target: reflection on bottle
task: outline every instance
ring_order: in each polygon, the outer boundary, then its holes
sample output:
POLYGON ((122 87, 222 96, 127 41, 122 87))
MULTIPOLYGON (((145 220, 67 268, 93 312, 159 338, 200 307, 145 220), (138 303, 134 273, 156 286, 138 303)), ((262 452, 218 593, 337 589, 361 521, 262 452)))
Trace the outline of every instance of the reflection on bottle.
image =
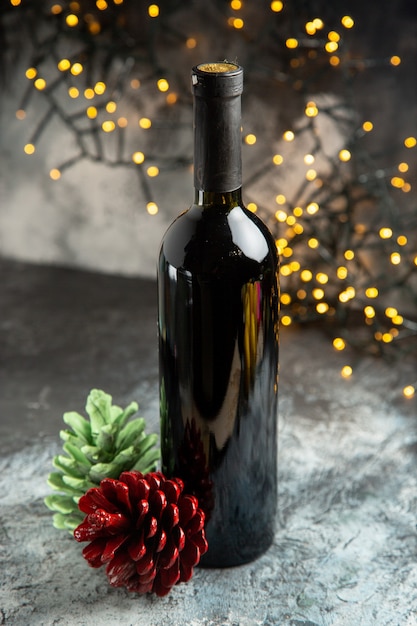
POLYGON ((244 315, 244 356, 245 390, 248 393, 253 384, 258 360, 261 356, 263 344, 261 309, 262 299, 260 281, 250 283, 246 283, 242 288, 242 296, 244 315))
POLYGON ((186 492, 196 496, 199 502, 200 508, 204 511, 207 523, 214 505, 213 483, 210 478, 206 452, 205 453, 203 440, 201 436, 201 431, 197 426, 194 418, 186 423, 182 442, 179 448, 179 474, 184 482, 186 492))

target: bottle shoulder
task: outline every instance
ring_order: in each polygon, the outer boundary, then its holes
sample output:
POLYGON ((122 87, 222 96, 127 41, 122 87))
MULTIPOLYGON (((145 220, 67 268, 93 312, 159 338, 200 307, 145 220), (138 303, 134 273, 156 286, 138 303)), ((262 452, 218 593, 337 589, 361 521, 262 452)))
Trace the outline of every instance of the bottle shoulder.
POLYGON ((228 267, 239 261, 258 265, 267 263, 271 265, 277 264, 277 256, 276 247, 272 236, 268 228, 260 218, 249 211, 242 205, 237 205, 230 208, 222 206, 204 206, 193 204, 190 208, 178 216, 167 230, 162 241, 161 252, 167 262, 177 268, 192 271, 210 271, 221 262, 228 267))

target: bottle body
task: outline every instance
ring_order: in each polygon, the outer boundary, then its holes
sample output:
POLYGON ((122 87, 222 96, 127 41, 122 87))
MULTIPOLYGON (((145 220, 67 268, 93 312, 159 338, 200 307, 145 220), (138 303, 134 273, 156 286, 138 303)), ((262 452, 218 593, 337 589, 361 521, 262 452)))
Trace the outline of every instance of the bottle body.
POLYGON ((192 81, 194 96, 194 204, 171 224, 162 241, 158 267, 158 320, 159 342, 162 470, 168 476, 181 476, 188 492, 196 495, 206 516, 206 533, 209 549, 200 562, 203 566, 226 567, 251 561, 264 552, 273 541, 277 493, 278 304, 278 260, 275 242, 265 225, 243 206, 241 194, 241 145, 240 96, 243 85, 242 67, 223 62, 193 67, 192 81))
POLYGON ((218 567, 236 565, 253 560, 267 549, 273 540, 277 493, 278 305, 277 259, 275 243, 264 225, 237 201, 235 205, 194 205, 176 220, 167 231, 161 247, 158 276, 160 381, 161 389, 161 440, 163 472, 184 478, 187 489, 195 494, 206 514, 206 532, 210 548, 200 564, 218 567))

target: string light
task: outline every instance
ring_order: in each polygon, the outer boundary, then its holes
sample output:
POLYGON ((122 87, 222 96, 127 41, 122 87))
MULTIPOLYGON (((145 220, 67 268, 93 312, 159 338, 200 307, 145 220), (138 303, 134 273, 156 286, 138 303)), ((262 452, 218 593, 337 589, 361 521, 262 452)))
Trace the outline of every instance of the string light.
MULTIPOLYGON (((385 354, 392 354, 393 345, 404 345, 399 339, 417 336, 406 312, 391 306, 397 283, 401 289, 417 266, 415 230, 415 219, 404 212, 387 212, 387 193, 397 203, 411 201, 411 185, 412 162, 400 154, 393 166, 379 169, 364 157, 365 145, 372 140, 366 136, 375 129, 373 121, 365 118, 349 135, 349 144, 330 157, 324 149, 319 122, 327 116, 347 130, 337 110, 311 98, 314 91, 305 79, 306 74, 315 77, 319 68, 330 65, 336 77, 353 76, 351 67, 366 68, 366 60, 358 59, 347 50, 349 43, 348 30, 355 26, 351 15, 343 15, 338 26, 330 19, 324 32, 325 20, 317 16, 299 22, 298 27, 290 16, 291 4, 273 0, 266 8, 276 14, 271 22, 288 62, 288 83, 304 100, 304 120, 282 134, 284 145, 279 153, 272 153, 267 166, 277 173, 277 181, 294 166, 294 158, 303 159, 303 175, 299 176, 299 187, 285 194, 274 192, 276 212, 268 213, 266 207, 249 201, 247 208, 270 220, 281 261, 282 293, 282 325, 323 318, 344 324, 351 312, 361 312, 362 329, 349 329, 345 338, 336 337, 332 346, 338 351, 344 350, 348 343, 385 354), (367 198, 367 216, 360 205, 362 196, 367 198), (297 156, 293 157, 301 145, 310 146, 297 156), (364 330, 370 346, 363 343, 364 330), (357 192, 362 184, 365 190, 363 195, 357 192), (312 142, 300 140, 308 134, 312 142), (360 171, 366 161, 366 171, 360 171)), ((100 78, 100 71, 90 71, 85 58, 108 43, 99 37, 103 26, 115 17, 123 35, 126 14, 122 0, 97 0, 87 12, 80 2, 67 2, 62 19, 50 21, 67 37, 68 28, 75 29, 71 36, 89 42, 75 57, 65 58, 51 37, 48 56, 33 56, 25 72, 33 87, 51 107, 49 117, 60 116, 60 108, 54 108, 55 85, 61 83, 72 100, 83 94, 85 108, 66 115, 65 122, 76 133, 81 145, 95 144, 95 152, 85 149, 82 157, 110 164, 137 166, 148 215, 153 216, 160 210, 152 198, 151 180, 160 174, 159 165, 152 156, 152 165, 143 167, 153 133, 142 133, 152 127, 165 128, 153 118, 138 115, 134 124, 129 120, 129 137, 136 129, 140 151, 126 154, 125 131, 128 119, 122 115, 115 119, 102 119, 103 111, 110 117, 117 112, 126 91, 132 98, 143 82, 147 85, 151 76, 163 98, 157 101, 170 106, 187 106, 187 101, 170 88, 176 79, 175 72, 169 75, 170 83, 150 61, 145 73, 130 61, 141 49, 133 37, 128 60, 125 46, 115 50, 118 60, 122 60, 120 77, 115 76, 112 66, 104 79, 91 84, 91 76, 100 78), (117 137, 117 157, 108 158, 103 137, 113 132, 117 137), (50 67, 45 65, 45 58, 55 59, 55 72, 60 72, 59 77, 49 75, 50 67), (95 139, 91 142, 83 141, 86 133, 95 139)), ((239 11, 245 8, 241 0, 229 0, 228 5, 234 15, 224 17, 224 26, 253 37, 239 11)), ((42 121, 23 148, 26 154, 33 154, 46 121, 42 121)), ((182 44, 184 55, 198 46, 198 34, 183 32, 182 44)), ((392 72, 406 60, 393 53, 380 61, 392 72)), ((416 148, 417 138, 410 134, 398 140, 400 150, 416 148)), ((164 162, 164 172, 171 165, 189 167, 187 158, 168 157, 164 162)), ((151 20, 160 16, 160 4, 147 4, 145 10, 151 20)), ((50 179, 58 181, 67 164, 49 170, 50 179)), ((259 139, 253 132, 243 135, 245 145, 254 146, 259 139)), ((50 6, 49 15, 62 15, 65 5, 57 3, 50 6)), ((16 111, 16 119, 25 119, 28 99, 16 111)), ((414 383, 403 388, 404 397, 412 397, 416 391, 414 383)), ((352 368, 346 364, 340 374, 347 379, 352 375, 352 368)), ((12 6, 20 6, 20 0, 9 0, 12 6)), ((228 30, 230 37, 241 36, 228 30)), ((161 25, 156 18, 155 28, 161 25)), ((355 120, 361 120, 360 111, 355 120)))

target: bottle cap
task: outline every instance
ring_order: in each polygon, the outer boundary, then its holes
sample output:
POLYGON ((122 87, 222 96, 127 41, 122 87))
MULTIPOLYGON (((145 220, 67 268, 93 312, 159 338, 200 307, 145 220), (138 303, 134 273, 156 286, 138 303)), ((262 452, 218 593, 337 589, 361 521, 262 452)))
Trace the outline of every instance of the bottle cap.
POLYGON ((243 68, 237 64, 226 61, 221 62, 209 63, 203 63, 196 66, 192 69, 192 84, 195 95, 205 98, 214 97, 230 97, 242 94, 243 88, 243 68))

